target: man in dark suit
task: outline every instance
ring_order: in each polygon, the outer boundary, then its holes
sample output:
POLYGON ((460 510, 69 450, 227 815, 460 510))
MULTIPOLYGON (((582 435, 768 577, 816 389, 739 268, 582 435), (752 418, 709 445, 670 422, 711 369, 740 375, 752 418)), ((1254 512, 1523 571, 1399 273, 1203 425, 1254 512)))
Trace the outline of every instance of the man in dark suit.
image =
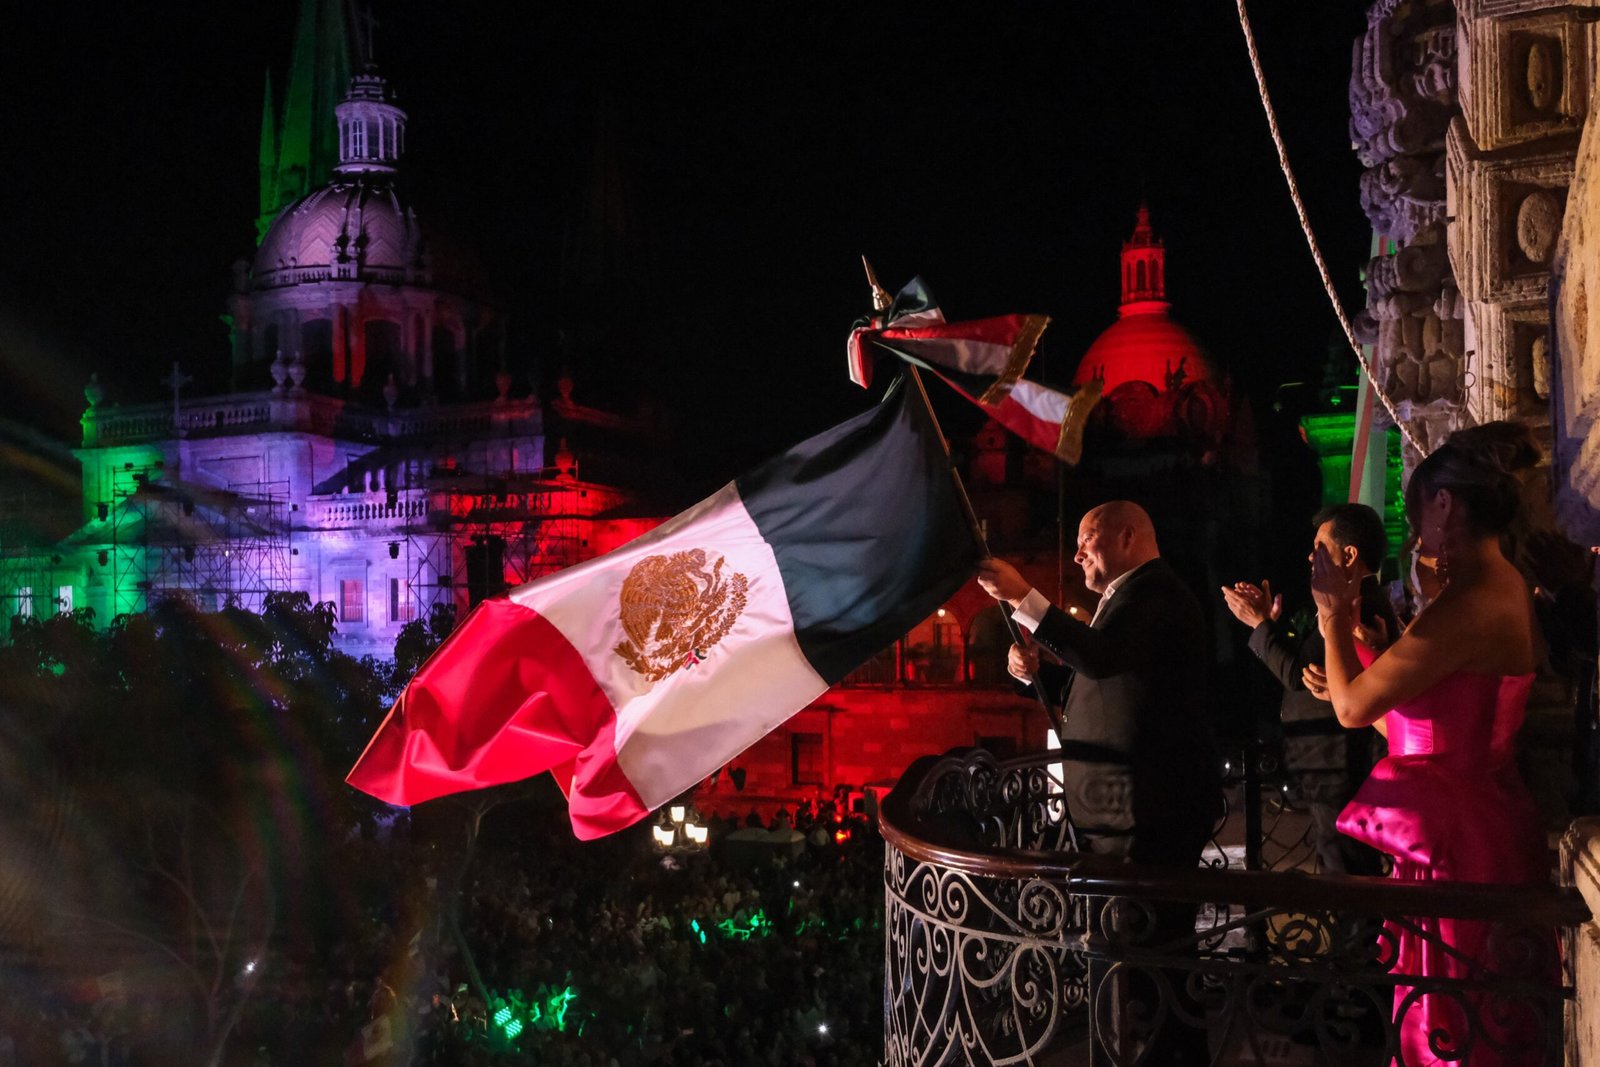
POLYGON ((1208 710, 1206 644, 1202 611, 1194 595, 1161 555, 1148 513, 1130 501, 1113 501, 1091 510, 1081 520, 1076 556, 1088 589, 1101 594, 1099 605, 1087 624, 1052 605, 1009 564, 994 558, 980 563, 979 582, 991 596, 1011 603, 1017 623, 1032 634, 1032 641, 1012 648, 1008 667, 1019 679, 1039 678, 1048 693, 1064 695, 1062 754, 1067 803, 1085 850, 1125 856, 1139 862, 1194 869, 1221 809, 1218 757, 1208 710), (1059 660, 1066 670, 1040 664, 1039 648, 1059 660))
MULTIPOLYGON (((1010 603, 1016 620, 1033 638, 1011 649, 1008 668, 1020 680, 1038 679, 1048 692, 1063 693, 1062 766, 1069 812, 1084 850, 1177 869, 1195 869, 1221 811, 1218 756, 1207 706, 1207 648, 1201 607, 1191 590, 1161 557, 1149 514, 1131 501, 1113 501, 1089 511, 1080 522, 1076 556, 1087 587, 1101 598, 1087 624, 1051 604, 1009 564, 994 558, 980 563, 979 582, 990 595, 1010 603), (1064 669, 1040 663, 1040 648, 1060 661, 1064 669)), ((1187 971, 1169 968, 1162 983, 1137 968, 1118 983, 1119 1014, 1163 1021, 1147 1035, 1144 1064, 1185 1067, 1209 1063, 1206 1033, 1183 1024, 1172 1009, 1200 1014, 1186 991, 1187 971)), ((1195 905, 1154 900, 1147 944, 1168 953, 1185 954, 1195 933, 1195 905)), ((1131 1061, 1136 1050, 1123 1048, 1114 1059, 1131 1061)))
MULTIPOLYGON (((1222 590, 1227 605, 1238 621, 1252 628, 1247 645, 1285 689, 1281 705, 1285 762, 1311 818, 1310 841, 1324 873, 1380 874, 1379 854, 1336 832, 1336 817, 1370 771, 1374 738, 1372 728, 1349 730, 1339 724, 1320 681, 1325 645, 1314 621, 1296 628, 1281 619, 1282 604, 1265 581, 1259 586, 1242 582, 1222 590)), ((1350 503, 1325 508, 1313 520, 1312 558, 1320 545, 1336 560, 1361 576, 1360 640, 1378 652, 1398 636, 1399 626, 1392 606, 1375 574, 1386 550, 1386 533, 1379 514, 1365 505, 1350 503)))

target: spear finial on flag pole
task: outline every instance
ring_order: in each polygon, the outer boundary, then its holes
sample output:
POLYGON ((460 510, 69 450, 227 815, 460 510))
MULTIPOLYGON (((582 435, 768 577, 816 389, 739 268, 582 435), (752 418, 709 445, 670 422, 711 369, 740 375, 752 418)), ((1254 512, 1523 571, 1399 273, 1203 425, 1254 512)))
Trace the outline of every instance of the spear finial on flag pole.
MULTIPOLYGON (((974 540, 986 558, 993 557, 987 543, 985 526, 978 517, 959 471, 955 465, 950 446, 939 421, 915 363, 908 363, 905 370, 918 393, 935 435, 944 453, 947 468, 956 490, 956 494, 974 540)), ((889 293, 881 286, 867 257, 863 253, 862 262, 872 293, 874 310, 881 313, 888 309, 893 301, 889 293)), ((1042 683, 1036 676, 1031 681, 1034 694, 1046 717, 1059 733, 1064 725, 1046 697, 1042 683)), ((1007 605, 1002 605, 1001 614, 1013 643, 1020 645, 1024 641, 1007 605)), ((1076 835, 1069 822, 1069 831, 1076 847, 1076 835)))
POLYGON ((892 297, 881 285, 878 280, 871 264, 863 253, 861 259, 872 293, 873 309, 880 312, 887 310, 892 305, 892 297))

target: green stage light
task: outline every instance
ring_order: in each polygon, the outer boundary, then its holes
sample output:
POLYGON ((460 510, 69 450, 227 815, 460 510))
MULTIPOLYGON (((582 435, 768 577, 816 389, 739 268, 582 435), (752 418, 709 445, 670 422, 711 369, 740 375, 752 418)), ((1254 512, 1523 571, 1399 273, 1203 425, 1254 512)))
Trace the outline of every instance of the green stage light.
POLYGON ((574 989, 569 986, 560 993, 551 998, 546 1007, 546 1014, 554 1017, 556 1021, 556 1029, 565 1032, 567 1010, 577 995, 574 989))

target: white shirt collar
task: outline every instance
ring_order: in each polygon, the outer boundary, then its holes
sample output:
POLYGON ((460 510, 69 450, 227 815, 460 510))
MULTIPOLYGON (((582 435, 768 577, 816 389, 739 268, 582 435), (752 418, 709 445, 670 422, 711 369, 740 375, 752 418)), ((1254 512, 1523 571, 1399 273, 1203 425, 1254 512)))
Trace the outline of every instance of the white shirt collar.
POLYGON ((1095 610, 1094 615, 1091 619, 1091 626, 1098 617, 1114 594, 1133 574, 1147 566, 1150 561, 1131 568, 1110 581, 1103 592, 1095 610))

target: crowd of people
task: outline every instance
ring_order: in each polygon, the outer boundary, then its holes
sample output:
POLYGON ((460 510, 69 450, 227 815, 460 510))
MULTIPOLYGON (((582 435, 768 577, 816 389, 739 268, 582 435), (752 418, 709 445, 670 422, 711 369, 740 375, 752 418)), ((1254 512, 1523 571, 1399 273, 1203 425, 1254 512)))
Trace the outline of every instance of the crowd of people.
MULTIPOLYGON (((419 1063, 510 1064, 529 1062, 599 1067, 655 1064, 848 1065, 877 1063, 882 1049, 882 842, 865 822, 850 823, 848 835, 835 834, 830 810, 815 817, 799 815, 803 834, 813 822, 830 829, 800 854, 734 860, 721 848, 643 857, 631 871, 618 868, 606 849, 557 846, 560 862, 551 862, 549 842, 510 842, 477 867, 466 895, 465 937, 491 990, 491 1001, 480 1007, 469 995, 467 1008, 435 1012, 419 1036, 419 1063), (509 1007, 506 1023, 536 1015, 514 1040, 493 1021, 509 1007), (564 1001, 565 1016, 552 1021, 550 1004, 564 1001)), ((446 993, 435 980, 430 1000, 446 993)))
MULTIPOLYGON (((365 965, 336 1009, 347 1013, 344 1033, 362 1032, 346 1062, 488 1065, 532 1063, 596 1067, 690 1064, 852 1065, 877 1063, 882 1051, 882 842, 866 821, 836 822, 831 805, 789 816, 809 843, 802 853, 738 854, 716 839, 704 850, 660 851, 647 833, 627 832, 614 842, 579 844, 561 823, 536 828, 525 825, 487 833, 461 887, 459 940, 451 935, 450 903, 438 877, 427 880, 414 944, 401 945, 409 925, 377 914, 361 953, 365 965)), ((716 820, 722 838, 737 824, 732 817, 716 820)))
MULTIPOLYGON (((513 803, 491 813, 455 896, 437 853, 402 819, 381 837, 350 840, 350 867, 371 887, 390 885, 388 895, 351 887, 365 903, 362 921, 347 924, 324 954, 295 949, 295 930, 262 954, 252 989, 220 1063, 251 1067, 296 1062, 378 1065, 628 1067, 735 1064, 781 1067, 856 1067, 878 1063, 882 1053, 882 840, 868 821, 836 819, 832 805, 784 814, 808 841, 801 852, 732 849, 715 841, 704 850, 662 852, 644 824, 602 842, 577 843, 558 810, 513 803)), ((10 1013, 7 1025, 26 1025, 0 1041, 0 1064, 71 1063, 121 1067, 147 1063, 151 1017, 162 1011, 160 990, 85 990, 27 1014, 10 1013)), ((725 835, 749 819, 718 819, 725 835)))

